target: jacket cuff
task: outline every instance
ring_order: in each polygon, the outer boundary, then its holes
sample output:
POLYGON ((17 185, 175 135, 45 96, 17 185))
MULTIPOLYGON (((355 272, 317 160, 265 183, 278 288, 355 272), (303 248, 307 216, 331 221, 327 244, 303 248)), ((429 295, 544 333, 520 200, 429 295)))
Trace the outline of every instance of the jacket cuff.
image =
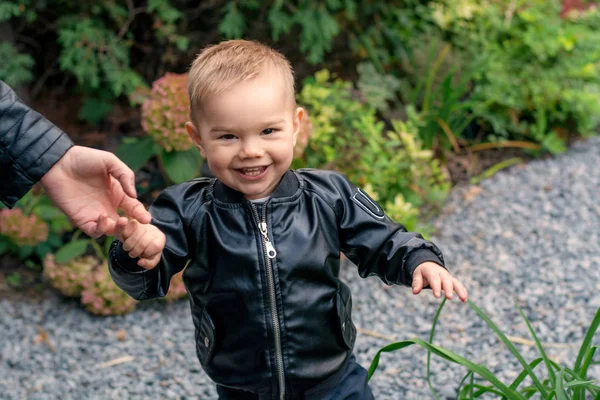
POLYGON ((423 248, 418 250, 411 252, 406 262, 407 267, 408 265, 407 271, 410 275, 406 281, 409 286, 411 285, 414 271, 419 265, 425 262, 433 262, 437 264, 446 269, 447 269, 444 262, 443 257, 439 256, 437 253, 430 249, 426 248, 423 248))
POLYGON ((122 243, 116 240, 111 244, 110 253, 110 257, 113 265, 127 272, 132 273, 142 273, 148 271, 136 264, 139 258, 131 258, 126 251, 122 248, 122 243))

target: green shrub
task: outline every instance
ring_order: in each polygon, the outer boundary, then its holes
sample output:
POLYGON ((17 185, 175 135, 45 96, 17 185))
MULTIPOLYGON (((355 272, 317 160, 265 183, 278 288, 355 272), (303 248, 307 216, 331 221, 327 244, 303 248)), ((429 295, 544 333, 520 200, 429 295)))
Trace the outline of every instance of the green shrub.
POLYGON ((393 2, 380 0, 365 2, 354 0, 329 0, 322 2, 306 0, 290 1, 282 0, 252 1, 228 1, 222 8, 223 18, 219 25, 219 31, 227 38, 240 38, 245 36, 252 26, 252 21, 257 21, 262 29, 266 26, 270 29, 271 40, 278 41, 285 35, 299 32, 292 36, 297 43, 300 52, 306 55, 308 62, 315 64, 323 62, 326 54, 333 51, 335 43, 346 48, 356 59, 371 60, 381 73, 395 65, 411 51, 407 45, 409 38, 417 32, 426 31, 432 27, 429 17, 430 12, 427 6, 428 1, 410 0, 393 2), (266 12, 266 24, 263 19, 266 12))
POLYGON ((390 129, 386 129, 385 122, 378 118, 373 108, 353 98, 351 84, 339 79, 331 80, 327 69, 316 73, 314 78, 307 80, 298 96, 299 103, 307 108, 312 122, 313 134, 302 157, 294 161, 294 167, 311 167, 337 170, 346 174, 351 181, 367 190, 371 196, 380 201, 390 216, 410 226, 406 221, 419 214, 412 208, 439 206, 444 199, 450 186, 447 176, 433 157, 432 151, 423 149, 418 132, 421 123, 419 115, 409 106, 408 121, 392 120, 390 129))
POLYGON ((122 315, 133 311, 137 305, 137 301, 132 298, 116 286, 109 273, 107 261, 103 261, 100 266, 96 269, 87 280, 82 281, 81 303, 87 311, 93 314, 102 316, 115 315, 122 315))
POLYGON ((50 199, 36 188, 35 188, 17 202, 16 207, 10 210, 5 208, 0 203, 0 254, 9 253, 16 255, 29 266, 37 268, 46 255, 63 244, 63 233, 71 229, 71 225, 66 216, 51 203, 50 199))
POLYGON ((50 283, 52 287, 59 291, 63 295, 67 297, 79 297, 84 287, 84 282, 91 278, 92 273, 101 261, 92 256, 83 256, 71 259, 63 264, 56 263, 54 254, 48 254, 43 262, 43 273, 50 283))
POLYGON ((187 74, 179 74, 167 73, 153 83, 151 91, 145 94, 139 92, 137 96, 142 102, 142 127, 149 136, 141 139, 131 138, 125 138, 122 145, 116 150, 117 155, 135 171, 139 170, 152 156, 158 156, 159 163, 167 181, 178 183, 191 179, 198 176, 202 158, 186 131, 185 124, 190 119, 190 104, 187 92, 187 74))
POLYGON ((4 60, 2 64, 0 64, 0 79, 11 86, 16 86, 21 84, 30 82, 33 78, 33 75, 31 69, 34 63, 34 59, 30 55, 21 53, 12 45, 8 42, 0 43, 0 60, 4 60))
POLYGON ((482 1, 463 0, 459 2, 441 1, 434 4, 434 19, 440 28, 445 31, 454 45, 466 51, 472 60, 483 60, 485 67, 476 78, 472 97, 475 114, 492 128, 493 132, 488 138, 493 141, 512 139, 539 142, 547 151, 556 152, 563 150, 565 135, 556 132, 574 132, 585 135, 592 133, 600 120, 600 12, 596 7, 562 20, 559 14, 561 2, 557 0, 482 1))
MULTIPOLYGON (((58 0, 39 1, 35 0, 0 0, 0 22, 11 22, 7 27, 16 26, 16 34, 26 26, 27 35, 14 35, 18 42, 20 37, 29 37, 23 44, 43 50, 43 56, 51 61, 43 67, 42 81, 46 79, 56 63, 66 77, 74 77, 77 83, 75 91, 84 95, 82 107, 79 113, 80 118, 92 123, 98 123, 112 108, 112 102, 120 96, 131 94, 137 87, 145 85, 140 73, 133 68, 131 56, 131 47, 151 37, 164 47, 165 55, 176 49, 180 51, 187 49, 189 39, 177 33, 178 22, 182 19, 182 13, 171 5, 168 0, 148 0, 134 6, 134 1, 124 3, 107 0, 91 2, 78 2, 58 0), (135 20, 146 18, 154 22, 141 32, 133 29, 135 20)), ((32 80, 33 58, 25 54, 18 54, 4 43, 0 48, 0 55, 15 54, 10 58, 1 57, 11 61, 0 68, 0 79, 7 78, 11 84, 32 80)))

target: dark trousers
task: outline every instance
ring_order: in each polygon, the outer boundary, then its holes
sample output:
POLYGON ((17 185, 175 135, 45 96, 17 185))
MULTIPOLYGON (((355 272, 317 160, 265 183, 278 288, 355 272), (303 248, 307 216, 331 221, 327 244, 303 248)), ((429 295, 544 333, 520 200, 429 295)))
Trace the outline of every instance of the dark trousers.
MULTIPOLYGON (((370 388, 367 383, 367 371, 356 362, 354 355, 352 355, 341 370, 316 386, 310 389, 303 394, 294 396, 294 399, 317 400, 373 400, 374 398, 370 388)), ((220 400, 262 400, 267 398, 250 392, 224 387, 217 384, 217 390, 220 400)))

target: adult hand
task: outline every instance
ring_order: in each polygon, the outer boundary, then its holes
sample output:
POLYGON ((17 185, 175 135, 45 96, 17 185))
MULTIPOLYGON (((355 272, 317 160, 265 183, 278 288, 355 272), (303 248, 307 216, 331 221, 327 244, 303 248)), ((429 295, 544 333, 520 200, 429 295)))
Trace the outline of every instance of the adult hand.
POLYGON ((57 207, 81 230, 92 237, 99 237, 103 235, 114 236, 119 218, 118 209, 122 209, 128 216, 137 220, 142 223, 150 223, 151 216, 142 204, 137 199, 134 180, 134 173, 121 161, 115 156, 108 152, 80 146, 73 146, 64 155, 42 178, 40 182, 47 194, 57 207))

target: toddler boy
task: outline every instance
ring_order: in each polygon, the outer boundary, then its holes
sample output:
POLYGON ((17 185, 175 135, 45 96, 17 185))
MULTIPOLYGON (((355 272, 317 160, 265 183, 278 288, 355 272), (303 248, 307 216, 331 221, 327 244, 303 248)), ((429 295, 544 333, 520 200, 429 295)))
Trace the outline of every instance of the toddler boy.
POLYGON ((191 103, 191 121, 186 124, 190 136, 216 178, 200 178, 165 189, 149 208, 153 217, 150 225, 119 219, 118 236, 110 252, 110 271, 116 284, 139 301, 166 295, 171 277, 186 267, 182 277, 187 288, 196 335, 196 352, 205 371, 216 383, 220 399, 372 399, 365 372, 352 355, 356 331, 351 319, 352 302, 349 289, 338 277, 342 252, 358 266, 360 276, 378 275, 385 283, 411 285, 415 294, 428 285, 439 298, 442 289, 449 300, 455 292, 465 302, 468 294, 463 285, 446 271, 440 249, 417 234, 406 232, 404 227, 390 220, 372 199, 337 172, 308 169, 290 171, 295 142, 304 112, 295 102, 293 71, 284 56, 263 44, 233 39, 205 49, 191 65, 188 87, 191 103))

